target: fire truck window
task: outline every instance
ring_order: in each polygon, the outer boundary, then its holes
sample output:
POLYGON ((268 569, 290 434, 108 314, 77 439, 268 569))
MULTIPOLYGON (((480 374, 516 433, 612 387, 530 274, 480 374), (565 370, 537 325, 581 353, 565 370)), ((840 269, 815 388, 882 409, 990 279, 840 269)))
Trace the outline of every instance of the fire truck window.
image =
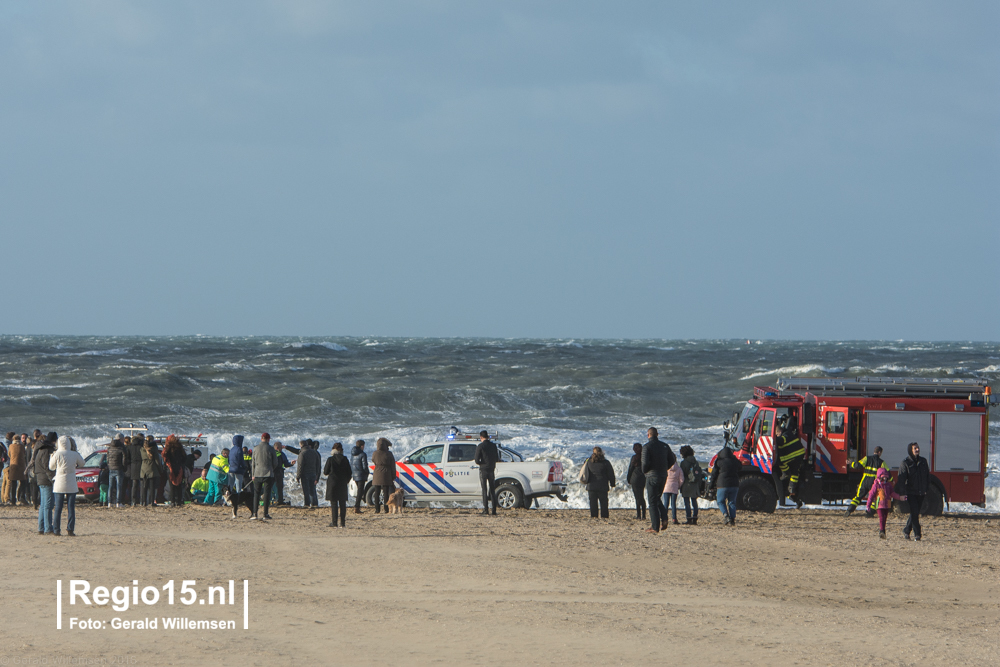
POLYGON ((843 434, 845 431, 845 414, 841 412, 828 412, 826 415, 826 430, 828 434, 843 434))

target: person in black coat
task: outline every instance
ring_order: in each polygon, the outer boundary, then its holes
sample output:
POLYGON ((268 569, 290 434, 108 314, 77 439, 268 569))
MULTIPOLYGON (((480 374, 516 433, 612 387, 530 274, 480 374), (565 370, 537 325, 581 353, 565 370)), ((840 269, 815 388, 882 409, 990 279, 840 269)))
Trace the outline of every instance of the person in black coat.
POLYGON ((340 527, 346 527, 346 522, 348 491, 348 486, 352 476, 351 464, 344 455, 342 445, 338 442, 333 445, 332 454, 327 460, 324 467, 323 474, 327 476, 326 498, 331 504, 331 522, 328 527, 337 527, 337 517, 339 509, 340 527))
POLYGON ((495 476, 495 468, 499 460, 499 453, 497 447, 489 438, 488 432, 484 430, 480 432, 480 442, 475 452, 474 461, 479 467, 480 480, 484 508, 482 512, 483 516, 489 514, 489 502, 491 499, 493 504, 492 511, 493 516, 497 514, 497 498, 495 476))
POLYGON ((742 466, 728 447, 723 447, 718 453, 712 471, 710 482, 710 489, 716 489, 716 497, 718 505, 724 519, 724 525, 735 526, 736 503, 739 487, 739 474, 742 466))
POLYGON ((647 432, 649 440, 642 448, 641 457, 641 465, 642 471, 645 475, 645 482, 651 525, 647 532, 656 533, 668 527, 667 513, 662 501, 662 496, 667 476, 667 472, 676 462, 676 457, 669 446, 658 439, 658 429, 650 427, 647 432))
POLYGON ((608 499, 608 490, 616 484, 613 466, 605 457, 603 450, 599 447, 594 447, 593 452, 585 467, 583 478, 588 490, 591 516, 598 519, 598 504, 600 508, 600 516, 605 519, 609 518, 608 499))
POLYGON ((630 461, 626 476, 627 481, 632 489, 636 504, 637 520, 646 520, 647 504, 645 498, 645 476, 642 471, 641 464, 641 455, 642 447, 641 443, 634 443, 633 448, 634 453, 630 461))
POLYGON ((908 445, 908 457, 901 462, 897 479, 897 487, 901 487, 906 495, 910 512, 910 516, 903 530, 904 536, 908 541, 912 530, 918 542, 923 537, 920 522, 920 512, 925 496, 929 490, 930 478, 929 468, 927 460, 919 455, 920 451, 919 443, 913 442, 908 445))

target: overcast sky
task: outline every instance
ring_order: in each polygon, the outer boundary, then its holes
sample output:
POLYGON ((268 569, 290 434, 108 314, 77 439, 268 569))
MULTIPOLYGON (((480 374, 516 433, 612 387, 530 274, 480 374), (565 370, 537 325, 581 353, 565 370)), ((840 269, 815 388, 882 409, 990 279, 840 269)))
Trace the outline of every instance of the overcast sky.
POLYGON ((0 333, 599 337, 876 338, 1000 340, 997 260, 1000 238, 1000 6, 997 2, 676 3, 548 2, 1 2, 0 7, 0 333))

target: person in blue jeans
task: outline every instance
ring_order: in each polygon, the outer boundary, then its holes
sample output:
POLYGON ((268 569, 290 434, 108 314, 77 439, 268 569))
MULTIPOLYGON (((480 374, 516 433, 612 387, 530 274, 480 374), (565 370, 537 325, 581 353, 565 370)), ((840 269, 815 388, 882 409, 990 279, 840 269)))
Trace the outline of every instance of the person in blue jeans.
POLYGON ((65 504, 68 508, 67 515, 67 536, 75 536, 75 505, 76 495, 79 489, 76 479, 76 470, 85 466, 84 459, 75 449, 75 443, 71 437, 61 435, 58 439, 58 449, 50 456, 48 464, 49 469, 54 472, 50 489, 55 496, 55 513, 53 525, 53 532, 56 536, 61 534, 60 526, 62 509, 65 504))
POLYGON ((710 488, 716 489, 716 497, 719 508, 723 516, 724 525, 735 526, 736 514, 736 503, 739 486, 739 473, 742 466, 728 447, 724 447, 718 453, 712 471, 710 482, 710 488))
POLYGON ((56 433, 52 432, 35 447, 30 464, 34 471, 39 492, 38 529, 39 534, 53 534, 53 491, 52 487, 54 474, 49 468, 49 461, 55 449, 55 443, 58 437, 56 433))

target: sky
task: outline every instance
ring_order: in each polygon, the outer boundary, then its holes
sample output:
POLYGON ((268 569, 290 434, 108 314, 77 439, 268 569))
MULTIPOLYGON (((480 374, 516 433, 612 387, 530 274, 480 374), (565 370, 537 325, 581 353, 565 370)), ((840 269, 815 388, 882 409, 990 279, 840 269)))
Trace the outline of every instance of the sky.
POLYGON ((842 2, 833 3, 549 2, 26 2, 0 0, 0 334, 333 335, 534 337, 1000 340, 997 259, 1000 242, 1000 3, 842 2))

